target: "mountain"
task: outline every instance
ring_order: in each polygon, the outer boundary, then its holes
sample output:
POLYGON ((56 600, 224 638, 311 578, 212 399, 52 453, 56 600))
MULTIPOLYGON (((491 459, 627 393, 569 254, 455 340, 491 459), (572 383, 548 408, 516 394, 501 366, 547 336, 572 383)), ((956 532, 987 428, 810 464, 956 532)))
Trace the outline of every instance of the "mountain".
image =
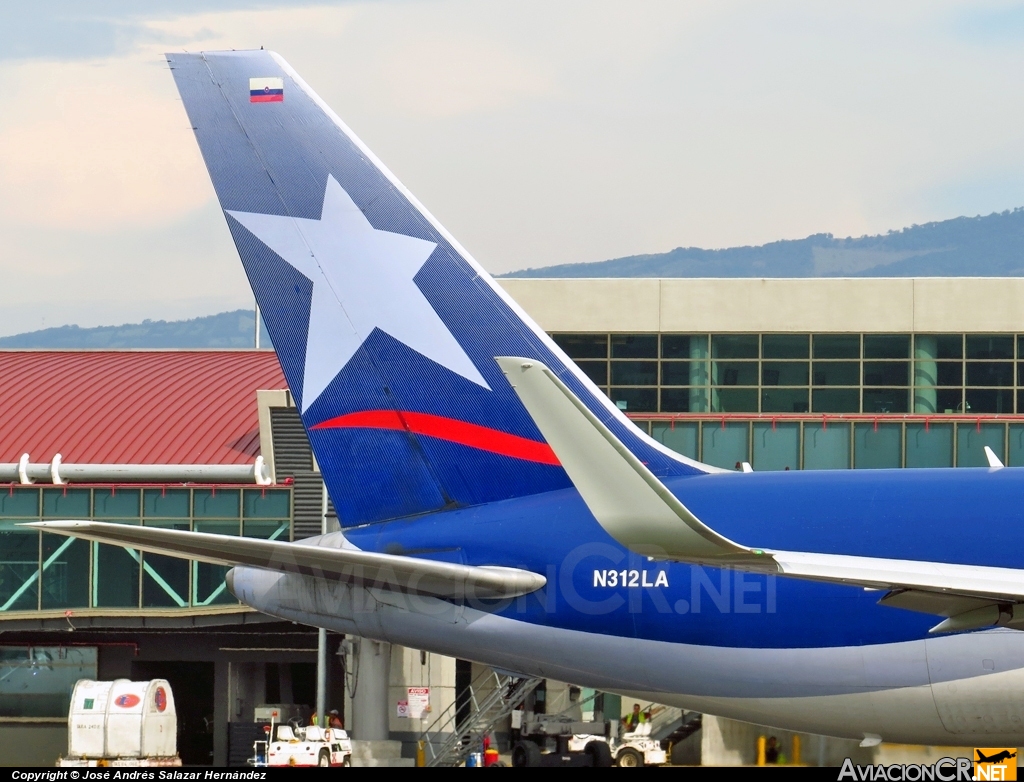
POLYGON ((987 216, 963 217, 913 226, 882 235, 838 239, 830 234, 818 234, 797 240, 783 240, 759 246, 748 246, 714 250, 680 247, 665 253, 633 256, 603 261, 556 265, 507 273, 505 277, 898 277, 925 276, 1024 276, 1024 207, 987 216))
MULTIPOLYGON (((84 328, 74 325, 46 329, 0 338, 0 349, 95 349, 154 348, 177 349, 206 348, 252 348, 254 343, 254 310, 237 310, 188 320, 172 321, 160 321, 145 320, 141 323, 84 328)), ((261 347, 271 347, 270 340, 263 325, 261 335, 261 347)))
MULTIPOLYGON (((984 216, 964 217, 912 226, 882 235, 838 239, 830 234, 816 234, 800 240, 784 240, 762 245, 722 249, 678 248, 666 253, 632 256, 597 262, 565 264, 508 273, 504 277, 809 277, 1024 276, 1024 208, 984 216)), ((248 348, 253 346, 254 311, 238 310, 182 321, 146 321, 136 324, 82 328, 72 325, 36 331, 0 338, 0 349, 248 348)), ((261 332, 261 347, 270 347, 271 343, 264 326, 261 332)))

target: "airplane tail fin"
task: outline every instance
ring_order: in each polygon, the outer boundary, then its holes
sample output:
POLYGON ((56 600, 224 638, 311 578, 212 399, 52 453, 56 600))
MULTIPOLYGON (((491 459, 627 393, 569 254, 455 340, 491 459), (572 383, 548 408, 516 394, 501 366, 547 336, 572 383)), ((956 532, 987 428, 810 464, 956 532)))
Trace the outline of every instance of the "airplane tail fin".
POLYGON ((343 527, 544 492, 570 486, 569 479, 494 360, 496 356, 520 356, 541 361, 655 474, 660 477, 701 472, 709 469, 670 452, 634 427, 467 253, 278 55, 264 50, 166 55, 226 218, 343 527))

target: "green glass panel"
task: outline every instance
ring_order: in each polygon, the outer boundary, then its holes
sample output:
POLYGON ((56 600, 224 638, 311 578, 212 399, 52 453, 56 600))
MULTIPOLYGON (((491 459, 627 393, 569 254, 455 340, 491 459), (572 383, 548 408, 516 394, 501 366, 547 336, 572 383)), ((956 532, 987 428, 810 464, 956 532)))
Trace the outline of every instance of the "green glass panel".
MULTIPOLYGON (((189 564, 187 560, 167 556, 143 553, 143 607, 182 607, 188 604, 189 596, 189 564)), ((189 528, 188 522, 158 521, 147 521, 145 526, 185 530, 189 528)))
POLYGON ((707 389, 698 387, 690 388, 664 388, 661 392, 661 412, 692 413, 702 413, 708 411, 707 399, 708 395, 707 389))
POLYGON ((860 339, 859 335, 813 335, 812 339, 813 351, 813 359, 857 359, 861 357, 860 339))
POLYGON ((692 335, 662 334, 661 339, 661 357, 669 359, 685 359, 707 357, 708 335, 692 335))
POLYGON ((812 378, 814 386, 858 386, 860 382, 860 363, 855 361, 814 361, 812 378))
POLYGON ((4 487, 0 492, 0 517, 39 518, 39 490, 14 487, 4 487))
POLYGON ((288 541, 289 539, 289 523, 285 521, 257 520, 246 520, 243 524, 243 536, 250 537, 288 541))
POLYGON ((608 339, 607 334, 555 334, 551 336, 556 344, 570 357, 574 359, 583 358, 607 358, 608 350, 608 339))
POLYGON ((240 514, 240 491, 236 489, 193 489, 193 514, 195 518, 238 518, 240 514))
POLYGON ((965 392, 967 413, 987 413, 1002 414, 1014 412, 1013 400, 1014 394, 1012 389, 987 389, 967 388, 965 392))
POLYGON ((658 335, 623 335, 611 335, 611 358, 658 358, 658 335))
POLYGON ((762 385, 771 386, 807 386, 809 379, 809 362, 791 361, 787 362, 777 361, 764 361, 762 365, 762 385))
POLYGON ((1005 458, 1004 446, 1005 428, 1002 424, 981 424, 980 429, 975 423, 963 423, 958 425, 957 440, 957 467, 988 467, 987 457, 984 451, 985 446, 989 446, 1000 460, 1005 458))
POLYGON ((603 360, 601 361, 578 361, 577 364, 590 380, 599 386, 606 386, 608 382, 608 362, 603 360))
POLYGON ((766 388, 761 389, 761 411, 775 413, 807 413, 809 408, 809 392, 807 388, 766 388))
POLYGON ((95 518, 112 519, 138 519, 140 515, 141 499, 140 489, 125 489, 119 487, 111 490, 99 489, 94 490, 94 514, 95 518))
POLYGON ((857 423, 855 430, 854 466, 859 469, 899 468, 901 464, 901 425, 895 424, 857 423))
POLYGON ((910 335, 864 335, 864 359, 905 359, 910 357, 910 335))
POLYGON ((908 423, 906 427, 906 467, 911 468, 940 467, 953 467, 953 428, 952 424, 916 423, 908 423))
POLYGON ((236 536, 240 536, 240 522, 237 518, 233 520, 227 520, 205 521, 196 520, 193 527, 194 531, 213 534, 236 536))
POLYGON ((122 547, 96 543, 94 547, 94 604, 98 607, 127 608, 137 608, 139 604, 139 583, 141 554, 137 551, 130 551, 122 547))
POLYGON ((230 567, 199 562, 196 562, 194 576, 195 592, 192 603, 197 606, 216 605, 237 603, 237 600, 227 588, 225 577, 230 567))
POLYGON ((961 359, 963 354, 963 334, 940 334, 938 335, 918 335, 915 340, 918 350, 924 348, 926 353, 933 358, 942 359, 961 359))
POLYGON ((189 571, 189 561, 167 556, 143 553, 143 607, 185 607, 188 603, 189 571))
POLYGON ((148 518, 189 518, 189 491, 185 489, 145 489, 144 494, 144 515, 148 518))
POLYGON ((767 334, 762 336, 762 354, 764 358, 805 359, 809 357, 809 335, 777 334, 767 334))
POLYGON ((715 361, 712 365, 712 384, 723 386, 758 386, 758 363, 751 361, 715 361))
POLYGON ((1024 466, 1024 425, 1018 425, 1012 424, 1009 426, 1008 439, 1008 455, 1007 466, 1012 466, 1017 467, 1024 466))
POLYGON ((716 358, 729 359, 741 359, 745 358, 758 359, 758 335, 712 335, 712 356, 716 358))
POLYGON ((708 367, 707 362, 699 361, 663 361, 661 364, 662 384, 672 386, 706 385, 708 381, 708 367))
POLYGON ((962 404, 962 388, 953 389, 947 388, 915 388, 913 392, 915 401, 914 412, 926 414, 948 414, 960 412, 962 404))
POLYGON ((825 388, 823 389, 814 389, 812 393, 812 410, 816 413, 860 413, 860 391, 856 388, 845 389, 841 388, 825 388))
POLYGON ((963 385, 963 364, 960 362, 938 362, 935 364, 936 370, 936 385, 941 386, 954 386, 958 387, 963 385))
POLYGON ((610 397, 617 407, 626 412, 657 412, 658 394, 657 389, 617 388, 613 387, 610 392, 610 397))
MULTIPOLYGON (((196 605, 208 605, 232 603, 237 602, 233 595, 227 590, 224 577, 230 568, 226 566, 195 562, 193 575, 194 593, 192 602, 196 605)), ((238 536, 240 532, 240 523, 224 521, 195 521, 194 526, 194 531, 215 534, 238 536)))
POLYGON ((1012 359, 1014 355, 1013 345, 1014 337, 1005 335, 992 336, 976 335, 967 335, 966 340, 966 358, 971 359, 1012 359))
MULTIPOLYGON (((62 645, 58 646, 0 646, 0 717, 35 718, 67 718, 72 690, 79 679, 96 679, 98 675, 98 656, 96 647, 62 645)), ((15 743, 18 737, 9 737, 15 743)), ((30 737, 28 741, 39 741, 30 737)))
POLYGON ((910 382, 910 362, 896 361, 885 361, 883 362, 865 362, 863 372, 865 386, 908 386, 910 382))
POLYGON ((1013 364, 1009 362, 987 362, 967 361, 967 386, 988 387, 1013 386, 1014 382, 1013 364))
POLYGON ((688 423, 652 422, 652 436, 667 447, 683 455, 694 459, 698 459, 698 426, 696 422, 688 423))
POLYGON ((39 533, 34 530, 26 531, 16 528, 16 522, 0 521, 0 611, 36 610, 38 593, 39 533))
POLYGON ((42 609, 89 607, 89 572, 90 544, 87 540, 49 534, 42 535, 43 556, 42 595, 42 609))
POLYGON ((747 461, 749 457, 749 428, 746 423, 726 422, 724 429, 720 423, 705 422, 703 426, 703 451, 701 461, 716 466, 728 469, 735 469, 740 462, 747 461))
POLYGON ((884 414, 909 412, 910 389, 906 388, 865 388, 863 395, 863 412, 884 414))
POLYGON ((290 494, 289 490, 273 489, 247 489, 244 493, 244 515, 245 519, 262 518, 273 518, 286 519, 290 518, 290 494))
POLYGON ((767 422, 754 422, 753 427, 753 443, 752 466, 755 471, 774 471, 799 469, 800 431, 799 424, 786 422, 773 425, 767 422))
POLYGON ((651 385, 657 385, 658 379, 658 363, 654 361, 612 361, 611 366, 611 385, 632 385, 636 386, 651 385))
POLYGON ((758 412, 758 398, 759 394, 756 388, 743 389, 729 388, 714 388, 712 392, 712 412, 719 413, 740 413, 749 412, 754 413, 758 412))
POLYGON ((850 445, 851 429, 849 424, 813 425, 809 423, 804 426, 804 462, 803 469, 848 469, 850 465, 850 445))
POLYGON ((43 518, 63 518, 86 519, 90 518, 90 491, 86 489, 43 489, 43 518))

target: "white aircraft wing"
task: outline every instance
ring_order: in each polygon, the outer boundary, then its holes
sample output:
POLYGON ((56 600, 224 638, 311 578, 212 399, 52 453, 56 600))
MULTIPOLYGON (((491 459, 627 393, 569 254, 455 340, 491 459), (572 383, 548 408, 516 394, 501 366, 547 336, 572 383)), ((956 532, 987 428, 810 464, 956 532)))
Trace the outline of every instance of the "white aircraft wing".
POLYGON ((153 553, 224 565, 242 565, 322 577, 360 585, 448 599, 502 599, 530 593, 544 586, 546 577, 529 571, 506 567, 469 566, 404 556, 383 554, 327 545, 287 542, 93 521, 48 521, 21 524, 49 532, 134 548, 153 553))
POLYGON ((689 511, 544 364, 527 358, 497 357, 497 362, 599 524, 618 542, 638 553, 654 558, 860 586, 887 591, 880 603, 947 617, 933 631, 963 630, 994 625, 1024 626, 1024 570, 930 562, 763 549, 743 546, 716 533, 689 511))

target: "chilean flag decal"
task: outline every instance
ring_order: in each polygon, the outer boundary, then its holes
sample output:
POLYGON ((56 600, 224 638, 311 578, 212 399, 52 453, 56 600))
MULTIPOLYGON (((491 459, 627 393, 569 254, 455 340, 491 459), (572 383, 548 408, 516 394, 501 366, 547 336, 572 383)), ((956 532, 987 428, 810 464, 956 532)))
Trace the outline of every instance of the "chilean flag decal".
POLYGON ((283 102, 283 91, 284 85, 283 78, 277 77, 265 77, 261 78, 250 78, 249 82, 250 90, 250 103, 279 102, 283 102))

